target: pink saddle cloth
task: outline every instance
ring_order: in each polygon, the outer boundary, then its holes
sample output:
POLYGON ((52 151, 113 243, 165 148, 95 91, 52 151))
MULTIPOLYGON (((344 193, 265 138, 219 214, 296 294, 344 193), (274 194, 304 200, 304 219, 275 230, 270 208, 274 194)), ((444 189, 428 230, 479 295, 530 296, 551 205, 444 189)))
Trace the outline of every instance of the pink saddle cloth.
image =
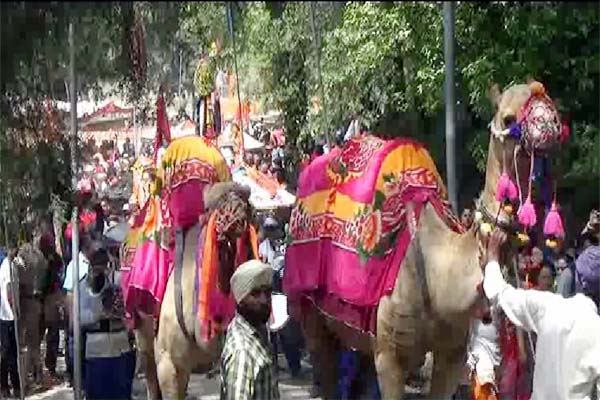
POLYGON ((286 268, 283 285, 290 302, 311 302, 324 313, 369 334, 374 334, 377 306, 381 297, 391 293, 403 259, 410 243, 406 203, 413 203, 414 215, 417 221, 424 205, 429 202, 448 225, 461 232, 460 224, 450 212, 445 197, 445 187, 428 152, 422 145, 406 138, 386 141, 370 135, 362 135, 350 141, 343 147, 316 159, 302 172, 299 180, 297 205, 292 213, 290 224, 291 243, 286 252, 286 268))
POLYGON ((225 161, 218 148, 210 145, 202 138, 195 136, 176 139, 169 145, 162 158, 152 190, 153 192, 134 224, 133 231, 140 237, 130 246, 136 249, 125 292, 125 306, 127 312, 134 316, 140 312, 158 317, 168 280, 173 268, 175 245, 175 231, 180 228, 186 229, 199 222, 200 217, 204 212, 203 192, 208 187, 218 182, 230 181, 231 177, 225 161))

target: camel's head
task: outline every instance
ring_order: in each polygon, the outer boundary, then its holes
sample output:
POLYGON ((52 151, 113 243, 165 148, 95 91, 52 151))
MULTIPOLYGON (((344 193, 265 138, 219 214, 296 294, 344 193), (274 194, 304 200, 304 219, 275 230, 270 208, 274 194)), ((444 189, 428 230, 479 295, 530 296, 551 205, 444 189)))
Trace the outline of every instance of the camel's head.
MULTIPOLYGON (((517 228, 517 222, 522 220, 520 211, 529 196, 531 177, 535 172, 537 176, 545 172, 548 159, 554 155, 555 151, 568 136, 568 129, 562 123, 557 109, 541 83, 534 81, 528 84, 513 85, 501 93, 497 85, 491 88, 490 96, 496 107, 496 113, 490 124, 491 135, 486 174, 486 187, 480 199, 479 209, 486 218, 487 222, 505 227, 517 228)), ((535 220, 534 216, 529 221, 535 220)), ((532 213, 526 213, 527 217, 532 213)))
POLYGON ((548 96, 543 85, 536 81, 526 84, 512 85, 501 94, 496 84, 491 91, 491 96, 497 108, 495 116, 490 125, 493 138, 501 142, 510 141, 513 149, 516 144, 526 152, 546 156, 552 153, 564 139, 563 128, 559 114, 554 103, 548 96))
POLYGON ((237 241, 248 229, 251 217, 251 208, 249 202, 250 192, 248 188, 232 182, 225 182, 216 184, 204 191, 205 217, 208 217, 207 228, 213 230, 218 247, 219 267, 219 286, 225 293, 229 292, 229 280, 234 270, 237 257, 237 241))
POLYGON ((204 202, 206 209, 207 215, 214 216, 215 220, 217 236, 217 241, 221 242, 226 241, 235 241, 246 231, 251 217, 251 208, 249 202, 250 193, 248 188, 232 182, 226 182, 224 183, 217 183, 205 191, 204 196, 204 202))

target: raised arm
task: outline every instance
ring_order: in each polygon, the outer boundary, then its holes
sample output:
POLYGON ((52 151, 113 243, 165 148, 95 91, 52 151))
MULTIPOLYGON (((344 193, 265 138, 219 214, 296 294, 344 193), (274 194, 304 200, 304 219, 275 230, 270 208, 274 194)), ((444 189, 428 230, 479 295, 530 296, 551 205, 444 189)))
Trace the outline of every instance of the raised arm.
POLYGON ((500 249, 507 239, 507 235, 502 231, 497 229, 492 234, 488 243, 487 254, 487 263, 485 268, 484 281, 483 287, 486 295, 493 304, 499 305, 513 324, 528 331, 533 331, 537 333, 540 321, 544 314, 547 306, 553 301, 555 295, 551 293, 529 290, 517 289, 508 284, 503 278, 498 261, 500 249))

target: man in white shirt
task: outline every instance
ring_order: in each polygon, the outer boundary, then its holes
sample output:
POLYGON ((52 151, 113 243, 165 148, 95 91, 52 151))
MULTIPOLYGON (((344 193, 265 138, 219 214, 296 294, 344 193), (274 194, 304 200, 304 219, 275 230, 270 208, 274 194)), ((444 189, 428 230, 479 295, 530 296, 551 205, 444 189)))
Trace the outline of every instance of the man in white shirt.
POLYGON ((499 259, 500 249, 507 239, 506 233, 497 229, 491 235, 487 250, 487 262, 483 287, 486 295, 493 305, 500 306, 509 319, 517 327, 537 334, 537 340, 532 400, 588 400, 592 398, 592 392, 600 390, 600 319, 595 303, 582 293, 568 298, 549 292, 534 290, 515 289, 505 281, 500 270, 499 259))
POLYGON ((11 281, 11 270, 13 261, 17 254, 17 249, 12 247, 9 252, 0 265, 0 347, 1 351, 0 362, 0 397, 5 398, 9 398, 9 391, 8 380, 9 374, 13 390, 13 395, 19 398, 20 386, 17 357, 18 353, 15 334, 13 304, 11 281))
MULTIPOLYGON (((66 360, 67 371, 72 381, 73 377, 73 354, 74 346, 71 313, 72 315, 73 276, 74 260, 71 260, 66 268, 63 288, 66 292, 65 301, 65 307, 68 319, 68 324, 67 345, 66 347, 67 353, 65 358, 66 360)), ((81 283, 87 275, 90 265, 89 260, 86 254, 89 253, 88 245, 89 241, 86 235, 82 235, 80 238, 80 251, 78 257, 79 282, 81 283)))

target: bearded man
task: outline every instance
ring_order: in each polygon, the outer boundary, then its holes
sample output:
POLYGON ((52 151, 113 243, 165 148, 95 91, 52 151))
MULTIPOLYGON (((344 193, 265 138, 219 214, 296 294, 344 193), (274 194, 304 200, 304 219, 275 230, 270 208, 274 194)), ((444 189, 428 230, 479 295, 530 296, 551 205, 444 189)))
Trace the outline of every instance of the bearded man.
POLYGON ((271 311, 272 271, 271 266, 258 260, 252 260, 244 263, 235 271, 230 280, 231 288, 236 304, 236 315, 229 325, 221 358, 221 400, 246 400, 257 399, 266 400, 279 399, 278 385, 275 377, 272 353, 269 344, 267 325, 271 311))

